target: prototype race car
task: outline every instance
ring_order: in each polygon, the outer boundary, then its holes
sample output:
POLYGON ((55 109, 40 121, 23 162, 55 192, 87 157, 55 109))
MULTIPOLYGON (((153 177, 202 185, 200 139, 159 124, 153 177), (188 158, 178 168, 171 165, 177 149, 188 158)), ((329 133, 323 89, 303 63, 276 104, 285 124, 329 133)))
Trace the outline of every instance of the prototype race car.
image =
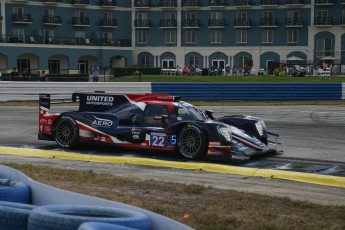
MULTIPOLYGON (((174 151, 189 159, 201 159, 209 156, 224 157, 236 159, 248 158, 254 155, 275 151, 273 148, 268 147, 268 133, 264 121, 257 117, 239 115, 214 118, 211 110, 204 113, 189 103, 181 101, 179 97, 166 94, 124 94, 108 93, 101 91, 94 92, 74 92, 71 99, 65 99, 51 100, 50 94, 39 94, 39 128, 38 139, 55 141, 60 147, 67 148, 77 147, 79 142, 98 142, 139 149, 174 151), (68 102, 79 102, 79 109, 75 111, 68 111, 61 113, 49 113, 51 104, 68 102)), ((272 134, 276 139, 279 135, 272 134)), ((278 144, 275 139, 273 144, 278 144)))

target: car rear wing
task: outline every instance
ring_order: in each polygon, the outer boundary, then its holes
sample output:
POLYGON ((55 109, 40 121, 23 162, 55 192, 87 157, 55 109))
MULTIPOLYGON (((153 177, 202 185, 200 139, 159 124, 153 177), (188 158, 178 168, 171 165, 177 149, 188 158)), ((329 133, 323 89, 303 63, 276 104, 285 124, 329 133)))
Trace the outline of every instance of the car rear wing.
POLYGON ((41 94, 40 92, 39 97, 39 106, 48 109, 50 109, 51 104, 57 104, 72 103, 77 101, 70 98, 64 99, 51 99, 51 94, 41 94))

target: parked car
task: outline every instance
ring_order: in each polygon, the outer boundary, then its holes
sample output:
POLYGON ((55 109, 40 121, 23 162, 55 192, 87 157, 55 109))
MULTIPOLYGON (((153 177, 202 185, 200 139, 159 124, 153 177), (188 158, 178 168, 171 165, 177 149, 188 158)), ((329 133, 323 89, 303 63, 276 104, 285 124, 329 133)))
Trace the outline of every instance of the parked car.
MULTIPOLYGON (((269 142, 265 124, 263 120, 250 116, 229 116, 214 118, 210 109, 204 113, 189 103, 181 101, 179 97, 166 94, 121 94, 101 92, 75 92, 70 99, 51 100, 50 94, 39 94, 39 131, 38 136, 40 140, 55 140, 58 145, 63 148, 70 148, 77 147, 82 142, 108 143, 117 146, 140 149, 159 150, 170 152, 177 152, 187 159, 201 159, 207 157, 224 157, 236 159, 248 158, 254 155, 275 151, 274 149, 269 147, 269 142), (67 111, 60 113, 49 113, 51 103, 65 103, 68 102, 79 102, 79 109, 75 111, 67 111)), ((273 133, 275 139, 279 136, 273 133)))

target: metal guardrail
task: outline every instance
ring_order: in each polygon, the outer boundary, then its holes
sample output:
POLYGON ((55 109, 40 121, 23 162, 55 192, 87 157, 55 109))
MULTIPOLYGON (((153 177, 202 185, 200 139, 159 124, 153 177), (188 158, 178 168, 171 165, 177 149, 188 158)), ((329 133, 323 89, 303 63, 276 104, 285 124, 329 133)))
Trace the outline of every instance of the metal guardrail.
POLYGON ((345 83, 212 83, 208 82, 203 83, 199 82, 193 83, 160 83, 138 82, 67 82, 14 82, 2 81, 0 84, 0 101, 27 100, 38 100, 38 93, 49 93, 53 95, 70 95, 75 91, 110 91, 122 94, 129 93, 167 93, 173 95, 179 96, 184 100, 199 100, 203 101, 232 100, 303 100, 345 100, 345 83))

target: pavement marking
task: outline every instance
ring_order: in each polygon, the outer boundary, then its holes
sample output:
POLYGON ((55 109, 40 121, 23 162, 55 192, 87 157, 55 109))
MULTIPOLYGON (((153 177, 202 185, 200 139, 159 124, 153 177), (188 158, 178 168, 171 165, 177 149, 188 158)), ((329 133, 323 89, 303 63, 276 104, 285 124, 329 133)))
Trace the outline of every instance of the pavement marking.
POLYGON ((211 163, 179 162, 134 157, 112 156, 104 156, 83 154, 79 153, 50 150, 14 148, 15 147, 0 147, 0 154, 7 155, 12 155, 32 157, 37 157, 53 159, 94 162, 102 163, 125 164, 141 165, 146 166, 161 167, 192 170, 199 171, 204 171, 217 173, 241 175, 255 177, 261 177, 271 179, 281 179, 328 186, 341 187, 345 187, 345 177, 333 176, 308 173, 295 172, 269 169, 249 168, 244 167, 223 165, 211 163))

